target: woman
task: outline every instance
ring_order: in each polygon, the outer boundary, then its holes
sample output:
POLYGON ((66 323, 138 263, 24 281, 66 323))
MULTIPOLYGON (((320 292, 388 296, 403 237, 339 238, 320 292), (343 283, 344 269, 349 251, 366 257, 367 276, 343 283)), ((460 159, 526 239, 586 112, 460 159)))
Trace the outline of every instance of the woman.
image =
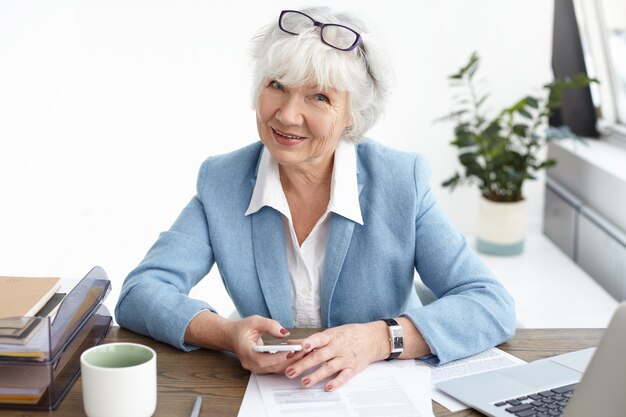
POLYGON ((373 43, 361 37, 367 31, 361 22, 350 16, 318 8, 301 11, 282 11, 278 24, 270 25, 256 40, 254 57, 256 61, 254 101, 260 142, 231 153, 206 159, 198 175, 197 192, 170 230, 162 234, 138 267, 126 278, 116 310, 117 321, 123 326, 188 351, 198 347, 235 352, 246 369, 262 373, 284 372, 288 378, 298 378, 306 388, 326 379, 324 389, 332 392, 375 360, 419 357, 437 365, 485 350, 512 337, 515 325, 513 300, 449 223, 428 189, 429 167, 422 157, 389 149, 362 136, 378 118, 389 89, 385 64, 373 43), (188 298, 189 290, 208 273, 216 262, 226 288, 243 320, 229 320, 219 316, 207 302, 188 298), (269 355, 252 351, 264 332, 276 337, 288 337, 287 327, 320 327, 329 328, 302 340, 302 352, 269 355), (422 307, 413 287, 415 269, 438 300, 422 307))

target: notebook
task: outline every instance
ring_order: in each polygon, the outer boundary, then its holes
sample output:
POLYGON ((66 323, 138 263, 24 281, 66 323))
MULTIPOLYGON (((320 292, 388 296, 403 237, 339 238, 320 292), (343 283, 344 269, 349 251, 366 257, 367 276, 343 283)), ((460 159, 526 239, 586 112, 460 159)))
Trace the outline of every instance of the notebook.
POLYGON ((626 343, 626 303, 622 303, 617 309, 599 344, 598 349, 587 349, 536 361, 526 364, 440 382, 438 388, 468 405, 490 416, 499 417, 532 417, 555 416, 575 417, 592 416, 622 416, 626 407, 626 361, 622 352, 626 343))
POLYGON ((0 344, 26 344, 35 333, 42 321, 32 317, 11 317, 9 318, 0 319, 0 344))
POLYGON ((0 319, 8 317, 30 317, 35 315, 47 302, 55 293, 60 286, 60 278, 37 278, 15 277, 0 277, 0 319))

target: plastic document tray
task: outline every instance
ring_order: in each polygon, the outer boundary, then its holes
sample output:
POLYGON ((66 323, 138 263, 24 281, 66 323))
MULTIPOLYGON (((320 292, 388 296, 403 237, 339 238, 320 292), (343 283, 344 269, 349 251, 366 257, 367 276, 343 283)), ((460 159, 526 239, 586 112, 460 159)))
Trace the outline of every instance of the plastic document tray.
POLYGON ((80 355, 85 350, 100 343, 106 335, 112 319, 110 314, 102 302, 110 290, 110 282, 102 268, 94 267, 63 300, 54 318, 44 317, 21 317, 0 319, 0 327, 4 320, 22 320, 24 324, 24 333, 28 333, 20 343, 0 343, 0 408, 38 409, 45 410, 56 409, 80 374, 80 355))

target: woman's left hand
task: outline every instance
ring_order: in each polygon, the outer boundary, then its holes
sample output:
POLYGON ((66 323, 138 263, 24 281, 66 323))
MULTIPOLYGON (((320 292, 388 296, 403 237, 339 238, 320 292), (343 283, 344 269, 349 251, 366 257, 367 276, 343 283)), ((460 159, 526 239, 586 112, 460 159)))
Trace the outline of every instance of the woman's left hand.
POLYGON ((348 324, 323 331, 312 335, 302 340, 303 350, 293 355, 302 357, 286 369, 284 374, 291 379, 296 378, 312 368, 319 367, 301 378, 301 383, 306 387, 310 387, 328 378, 336 376, 324 384, 325 391, 332 391, 343 385, 352 377, 364 369, 371 363, 388 357, 390 348, 387 337, 388 333, 387 326, 383 321, 361 324, 348 324))

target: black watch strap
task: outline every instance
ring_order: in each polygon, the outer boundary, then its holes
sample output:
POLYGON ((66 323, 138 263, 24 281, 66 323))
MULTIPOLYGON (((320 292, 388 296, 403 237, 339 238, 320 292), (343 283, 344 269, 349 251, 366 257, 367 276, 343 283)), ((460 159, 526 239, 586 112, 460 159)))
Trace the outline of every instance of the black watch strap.
POLYGON ((390 354, 386 360, 390 360, 399 357, 402 352, 404 348, 402 327, 398 324, 396 320, 391 318, 386 319, 382 319, 389 327, 390 354))

